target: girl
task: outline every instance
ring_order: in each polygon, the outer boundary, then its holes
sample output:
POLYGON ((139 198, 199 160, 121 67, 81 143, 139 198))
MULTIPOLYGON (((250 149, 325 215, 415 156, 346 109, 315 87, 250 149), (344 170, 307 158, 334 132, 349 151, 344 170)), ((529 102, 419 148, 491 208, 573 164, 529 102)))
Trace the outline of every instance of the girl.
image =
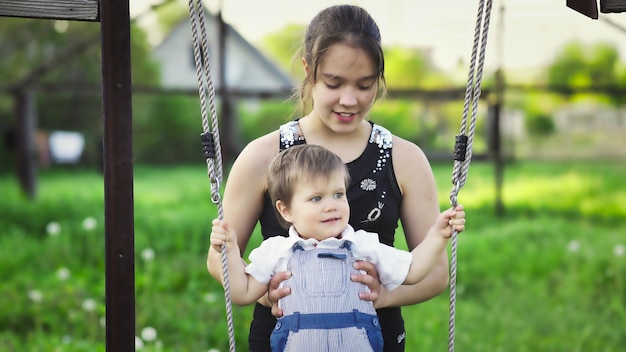
MULTIPOLYGON (((351 181, 346 193, 350 204, 350 224, 355 228, 379 234, 381 243, 393 246, 395 232, 400 220, 409 250, 414 249, 424 238, 439 214, 438 198, 434 179, 430 165, 422 150, 414 144, 396 136, 386 129, 368 120, 368 115, 373 104, 385 92, 384 63, 379 28, 367 11, 357 6, 340 5, 326 8, 313 18, 307 29, 302 49, 302 63, 305 75, 300 91, 303 117, 282 126, 277 130, 250 142, 236 159, 228 176, 222 203, 224 219, 237 234, 238 246, 243 253, 255 227, 259 222, 264 239, 286 232, 276 218, 273 205, 267 193, 267 179, 268 165, 281 149, 304 143, 320 145, 337 154, 348 167, 351 181)), ((360 293, 361 299, 374 302, 382 329, 385 351, 404 351, 405 333, 400 307, 421 302, 436 296, 446 289, 448 282, 448 261, 445 251, 425 279, 414 285, 403 286, 391 291, 381 288, 374 265, 364 261, 355 262, 355 268, 368 274, 353 274, 352 280, 366 284, 372 291, 360 293)), ((257 302, 249 336, 249 350, 255 352, 270 351, 270 334, 281 311, 274 303, 289 293, 289 287, 278 288, 279 283, 290 277, 288 272, 281 272, 271 278, 269 294, 257 302)), ((210 255, 206 265, 214 278, 221 279, 221 262, 210 255)))

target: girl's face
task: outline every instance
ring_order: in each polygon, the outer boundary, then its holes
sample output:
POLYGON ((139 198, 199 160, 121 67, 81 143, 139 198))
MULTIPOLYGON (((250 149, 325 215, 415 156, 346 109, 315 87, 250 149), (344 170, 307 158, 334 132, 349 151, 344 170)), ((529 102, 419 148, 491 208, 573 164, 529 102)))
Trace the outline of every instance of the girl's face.
POLYGON ((350 210, 346 196, 345 179, 345 172, 339 171, 333 173, 327 178, 320 177, 309 179, 299 179, 288 207, 282 201, 278 200, 276 206, 282 217, 294 226, 302 238, 306 239, 313 238, 319 241, 339 236, 348 224, 350 210))
MULTIPOLYGON (((378 81, 378 76, 373 61, 364 50, 341 43, 330 46, 326 54, 319 64, 316 80, 311 92, 313 101, 313 107, 312 114, 323 122, 329 128, 336 132, 350 132, 355 130, 367 116, 376 97, 378 81)), ((305 71, 310 69, 305 62, 305 71)))

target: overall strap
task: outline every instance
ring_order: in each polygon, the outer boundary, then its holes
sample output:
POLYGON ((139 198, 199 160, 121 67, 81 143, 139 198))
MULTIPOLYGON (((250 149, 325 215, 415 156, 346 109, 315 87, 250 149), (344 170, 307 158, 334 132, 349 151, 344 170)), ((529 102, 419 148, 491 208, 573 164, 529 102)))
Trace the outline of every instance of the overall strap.
POLYGON ((297 332, 301 329, 339 329, 353 327, 363 328, 367 327, 371 327, 375 328, 379 326, 378 316, 361 312, 356 309, 351 312, 341 313, 326 313, 300 314, 299 312, 280 318, 275 327, 275 331, 282 331, 287 330, 293 332, 297 332))

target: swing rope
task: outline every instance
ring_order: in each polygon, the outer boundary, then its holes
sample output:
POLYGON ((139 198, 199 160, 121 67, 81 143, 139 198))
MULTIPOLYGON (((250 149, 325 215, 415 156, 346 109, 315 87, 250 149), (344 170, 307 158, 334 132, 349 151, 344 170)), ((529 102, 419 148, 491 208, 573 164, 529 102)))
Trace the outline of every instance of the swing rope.
MULTIPOLYGON (((215 105, 215 92, 211 77, 208 38, 205 23, 205 14, 202 0, 189 0, 189 7, 192 36, 194 59, 198 81, 198 86, 200 101, 203 132, 201 136, 204 156, 207 163, 207 170, 211 188, 211 201, 217 205, 219 219, 223 219, 223 209, 220 194, 220 187, 223 177, 222 157, 217 115, 215 105), (209 121, 209 108, 210 110, 210 124, 209 121)), ((227 260, 226 245, 222 244, 221 255, 224 290, 230 351, 235 352, 235 340, 234 329, 227 260)))
MULTIPOLYGON (((492 0, 479 0, 478 16, 476 21, 474 41, 472 50, 462 118, 460 132, 456 137, 453 159, 454 163, 452 178, 453 187, 450 196, 450 203, 453 208, 458 205, 458 193, 466 182, 472 155, 472 149, 476 123, 477 107, 481 92, 481 85, 492 4, 492 0), (471 117, 468 127, 468 115, 471 105, 471 117), (476 58, 478 54, 478 65, 476 65, 476 58)), ((452 235, 450 269, 450 301, 449 334, 448 344, 450 352, 454 352, 456 297, 457 246, 457 237, 458 233, 455 229, 452 235)))

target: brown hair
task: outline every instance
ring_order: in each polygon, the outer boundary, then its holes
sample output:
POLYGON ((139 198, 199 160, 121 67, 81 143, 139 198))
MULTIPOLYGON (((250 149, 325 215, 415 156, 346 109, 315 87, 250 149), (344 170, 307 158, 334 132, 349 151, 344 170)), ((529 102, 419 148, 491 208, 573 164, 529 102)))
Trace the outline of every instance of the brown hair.
MULTIPOLYGON (((348 169, 339 156, 325 148, 317 145, 304 144, 290 147, 279 153, 269 165, 268 176, 268 192, 275 207, 277 201, 281 200, 285 205, 289 206, 291 202, 297 182, 304 180, 310 180, 322 177, 328 178, 336 172, 345 172, 345 185, 348 186, 349 180, 349 176, 348 169)), ((279 222, 288 229, 289 225, 282 217, 277 211, 277 215, 279 222)))
POLYGON ((302 58, 306 61, 310 68, 303 81, 297 93, 303 116, 312 107, 311 94, 311 88, 317 80, 318 67, 330 47, 335 44, 344 43, 356 48, 361 48, 369 55, 373 62, 378 76, 377 88, 378 87, 377 99, 385 95, 386 87, 384 75, 384 59, 379 28, 376 23, 366 10, 360 7, 351 5, 335 5, 327 8, 318 13, 311 21, 306 31, 301 51, 302 58))

